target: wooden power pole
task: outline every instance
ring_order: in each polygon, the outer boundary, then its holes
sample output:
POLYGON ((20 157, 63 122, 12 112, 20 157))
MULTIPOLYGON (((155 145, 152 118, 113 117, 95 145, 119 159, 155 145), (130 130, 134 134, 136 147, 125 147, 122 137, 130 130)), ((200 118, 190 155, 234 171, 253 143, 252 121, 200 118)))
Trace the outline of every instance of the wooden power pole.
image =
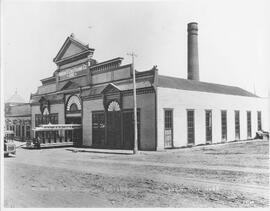
POLYGON ((132 57, 132 64, 133 80, 133 94, 134 110, 134 143, 133 154, 137 154, 138 152, 138 140, 137 123, 137 111, 136 94, 136 78, 134 64, 134 57, 138 57, 137 56, 134 52, 126 54, 132 57))

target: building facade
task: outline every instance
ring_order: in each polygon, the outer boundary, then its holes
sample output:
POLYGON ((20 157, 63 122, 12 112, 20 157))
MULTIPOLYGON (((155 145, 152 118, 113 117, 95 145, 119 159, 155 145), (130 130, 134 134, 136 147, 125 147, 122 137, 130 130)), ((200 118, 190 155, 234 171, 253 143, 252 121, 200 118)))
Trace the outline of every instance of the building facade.
POLYGON ((19 95, 18 95, 17 90, 14 95, 9 99, 5 102, 5 130, 10 130, 14 131, 15 135, 15 139, 18 140, 23 141, 27 139, 30 139, 31 133, 31 119, 30 104, 25 102, 19 95))
MULTIPOLYGON (((48 123, 53 124, 81 124, 81 131, 77 132, 78 137, 79 145, 106 148, 133 149, 133 125, 132 76, 131 65, 121 65, 123 58, 116 58, 106 61, 98 63, 92 58, 94 50, 71 36, 67 38, 54 60, 58 68, 51 77, 41 80, 42 84, 38 89, 36 93, 31 95, 31 105, 32 129, 48 123)), ((154 150, 156 138, 155 117, 155 112, 156 99, 154 83, 155 77, 157 71, 154 66, 151 70, 137 73, 138 123, 139 148, 142 150, 154 150)), ((61 134, 56 131, 49 131, 47 132, 41 132, 41 137, 44 143, 65 142, 71 142, 71 131, 66 131, 61 134)), ((34 131, 32 136, 36 136, 34 131)))
MULTIPOLYGON (((84 44, 71 35, 66 40, 53 61, 58 65, 52 76, 41 80, 42 84, 31 97, 30 103, 31 107, 32 137, 40 135, 43 143, 68 142, 75 142, 80 146, 116 149, 132 149, 134 145, 134 137, 132 68, 131 64, 122 65, 122 58, 118 57, 107 61, 99 62, 93 59, 94 49, 84 44), (74 130, 39 130, 45 125, 54 127, 61 126, 74 125, 81 127, 74 130)), ((255 131, 260 129, 269 128, 268 119, 267 101, 249 92, 237 87, 201 82, 199 80, 199 71, 197 37, 197 23, 189 23, 188 28, 188 47, 189 51, 188 72, 188 79, 177 78, 159 75, 156 65, 145 71, 136 71, 138 130, 138 150, 161 150, 165 148, 171 148, 192 145, 223 142, 251 138, 255 136, 255 131)))

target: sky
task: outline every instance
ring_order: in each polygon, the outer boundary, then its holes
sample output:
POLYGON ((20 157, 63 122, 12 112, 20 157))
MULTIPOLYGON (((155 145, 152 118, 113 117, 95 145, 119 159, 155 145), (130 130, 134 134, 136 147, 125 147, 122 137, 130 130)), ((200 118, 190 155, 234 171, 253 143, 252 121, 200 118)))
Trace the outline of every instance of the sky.
POLYGON ((135 59, 135 68, 139 71, 147 70, 157 65, 159 74, 183 78, 187 78, 187 23, 192 22, 198 22, 199 32, 199 49, 200 81, 238 86, 261 96, 267 96, 269 89, 268 85, 270 65, 270 0, 211 0, 197 1, 193 0, 171 1, 158 1, 114 2, 110 1, 104 2, 80 1, 25 1, 3 0, 2 5, 2 60, 1 67, 3 79, 3 96, 6 101, 16 90, 28 102, 30 98, 30 93, 35 93, 43 78, 50 77, 56 69, 53 60, 68 36, 73 32, 77 39, 89 44, 95 51, 93 58, 100 62, 117 57, 124 57, 123 64, 128 64, 132 59, 126 54, 133 51, 139 56, 135 59))

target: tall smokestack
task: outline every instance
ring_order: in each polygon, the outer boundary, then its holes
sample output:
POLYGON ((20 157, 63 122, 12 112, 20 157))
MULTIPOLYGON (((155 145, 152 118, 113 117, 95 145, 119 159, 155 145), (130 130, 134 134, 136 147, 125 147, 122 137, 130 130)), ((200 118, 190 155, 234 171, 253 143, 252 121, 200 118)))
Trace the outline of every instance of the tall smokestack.
POLYGON ((195 80, 199 81, 199 68, 198 49, 198 24, 195 22, 190 22, 192 23, 188 23, 188 79, 191 80, 195 80))

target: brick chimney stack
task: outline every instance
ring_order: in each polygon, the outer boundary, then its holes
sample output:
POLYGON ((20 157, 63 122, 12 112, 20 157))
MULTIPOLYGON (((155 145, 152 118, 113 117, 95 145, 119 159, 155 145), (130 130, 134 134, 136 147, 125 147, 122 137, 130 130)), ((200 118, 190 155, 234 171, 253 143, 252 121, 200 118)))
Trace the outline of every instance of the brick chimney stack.
POLYGON ((192 23, 188 23, 188 30, 187 28, 188 34, 188 79, 190 80, 194 80, 199 81, 199 67, 198 48, 198 24, 195 22, 190 22, 192 23))

